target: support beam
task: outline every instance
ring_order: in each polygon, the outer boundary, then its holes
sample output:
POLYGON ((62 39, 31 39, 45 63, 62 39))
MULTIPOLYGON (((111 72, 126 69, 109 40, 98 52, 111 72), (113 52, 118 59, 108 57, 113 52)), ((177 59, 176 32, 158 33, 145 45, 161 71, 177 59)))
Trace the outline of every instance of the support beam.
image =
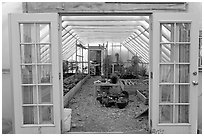
POLYGON ((135 37, 131 35, 130 38, 131 36, 133 40, 134 38, 134 40, 142 43, 145 47, 149 49, 149 40, 147 44, 143 39, 142 41, 141 37, 133 38, 135 37))
POLYGON ((149 54, 148 53, 141 50, 136 46, 133 45, 135 44, 127 43, 127 40, 126 43, 127 44, 136 49, 136 50, 140 55, 141 56, 145 59, 148 60, 149 58, 150 57, 145 54, 149 54))
MULTIPOLYGON (((140 53, 138 54, 143 57, 143 59, 147 61, 148 63, 148 59, 147 59, 145 55, 144 57, 144 54, 139 51, 139 50, 135 48, 131 48, 134 49, 136 53, 140 53)), ((130 45, 131 47, 133 46, 129 43, 127 43, 129 47, 130 45)))
POLYGON ((141 47, 145 50, 149 52, 149 50, 148 46, 138 40, 134 39, 130 36, 128 39, 133 40, 131 41, 138 43, 136 44, 141 45, 141 47))
MULTIPOLYGON (((141 34, 140 36, 136 30, 133 35, 135 35, 139 37, 147 44, 149 44, 149 36, 146 40, 144 37, 143 38, 141 34), (147 41, 147 39, 148 39, 148 40, 147 41)), ((143 36, 147 37, 144 35, 143 35, 143 36)))
POLYGON ((62 43, 63 46, 70 42, 70 41, 75 40, 77 39, 71 36, 67 38, 65 42, 64 40, 62 43))
POLYGON ((124 44, 122 42, 121 45, 123 45, 128 51, 132 53, 132 55, 136 55, 135 54, 132 50, 129 50, 131 49, 124 44))
MULTIPOLYGON (((75 37, 72 33, 68 33, 70 34, 74 37, 75 37)), ((84 44, 81 40, 77 40, 79 41, 83 44, 84 44)), ((67 31, 69 30, 66 30, 66 28, 63 29, 67 31)))
POLYGON ((72 45, 71 43, 69 47, 68 45, 65 49, 63 49, 62 53, 68 53, 71 49, 72 48, 74 47, 75 40, 74 42, 73 40, 72 45))
MULTIPOLYGON (((67 38, 69 38, 77 36, 77 34, 73 35, 69 34, 71 33, 71 31, 69 32, 65 35, 62 37, 62 41, 63 43, 66 39, 67 41, 67 38)), ((73 31, 73 33, 74 33, 74 32, 73 31)))
POLYGON ((68 33, 72 31, 72 29, 66 30, 67 29, 63 29, 62 32, 62 37, 63 37, 68 33), (63 33, 64 30, 64 35, 63 33))
POLYGON ((104 16, 103 18, 100 16, 90 16, 85 18, 83 17, 75 18, 68 16, 63 16, 62 18, 62 22, 67 21, 71 22, 74 21, 89 21, 87 22, 94 21, 94 22, 97 21, 95 22, 102 21, 102 22, 107 21, 115 22, 122 21, 120 22, 125 21, 125 22, 128 21, 132 21, 130 22, 135 21, 149 21, 147 20, 149 19, 144 16, 136 16, 132 17, 132 16, 130 17, 126 16, 122 18, 117 16, 113 18, 113 17, 108 16, 104 16))
MULTIPOLYGON (((149 52, 149 51, 144 50, 140 47, 141 46, 135 43, 131 40, 129 38, 129 42, 133 47, 134 48, 136 48, 140 50, 140 52, 144 53, 145 55, 150 53, 149 52)), ((128 43, 127 41, 126 39, 126 43, 128 43)))
POLYGON ((71 39, 67 42, 64 44, 63 45, 63 49, 69 47, 69 46, 72 42, 76 40, 77 39, 73 38, 71 39))
MULTIPOLYGON (((74 34, 69 32, 68 34, 70 35, 68 37, 72 36, 72 37, 76 39, 77 35, 78 34, 74 34)), ((65 39, 64 37, 62 42, 64 42, 66 38, 65 39)))
POLYGON ((65 57, 67 61, 70 57, 72 57, 75 52, 74 50, 74 52, 69 55, 71 56, 65 57))

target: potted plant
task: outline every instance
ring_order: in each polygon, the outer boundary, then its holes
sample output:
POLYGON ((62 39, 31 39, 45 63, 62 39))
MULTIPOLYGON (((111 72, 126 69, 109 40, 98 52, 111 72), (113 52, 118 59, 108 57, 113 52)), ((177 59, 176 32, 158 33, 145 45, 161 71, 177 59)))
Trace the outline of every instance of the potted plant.
POLYGON ((117 83, 119 79, 117 75, 115 74, 114 73, 111 77, 111 83, 113 84, 117 84, 117 83))
POLYGON ((118 101, 116 103, 118 108, 121 109, 125 108, 128 104, 128 98, 123 97, 119 97, 118 101))

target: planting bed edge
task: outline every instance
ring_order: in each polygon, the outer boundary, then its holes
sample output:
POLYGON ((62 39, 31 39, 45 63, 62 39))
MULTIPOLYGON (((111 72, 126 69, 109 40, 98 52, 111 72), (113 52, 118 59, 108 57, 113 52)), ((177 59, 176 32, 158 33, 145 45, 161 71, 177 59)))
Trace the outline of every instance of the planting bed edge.
POLYGON ((83 84, 90 76, 91 75, 87 75, 87 76, 76 84, 64 97, 63 95, 64 105, 65 107, 68 103, 73 97, 80 89, 83 84))
POLYGON ((150 100, 145 96, 138 90, 136 90, 136 93, 140 100, 144 102, 144 104, 148 105, 146 104, 148 104, 148 100, 150 100))

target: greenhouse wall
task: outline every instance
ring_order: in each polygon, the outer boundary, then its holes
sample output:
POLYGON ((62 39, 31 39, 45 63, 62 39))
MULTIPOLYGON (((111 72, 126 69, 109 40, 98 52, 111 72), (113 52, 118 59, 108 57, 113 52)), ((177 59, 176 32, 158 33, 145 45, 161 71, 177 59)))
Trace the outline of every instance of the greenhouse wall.
MULTIPOLYGON (((13 106, 12 97, 11 78, 10 67, 10 60, 9 41, 10 39, 8 27, 8 14, 11 13, 22 13, 23 11, 22 7, 22 3, 8 2, 10 3, 2 3, 2 27, 3 25, 2 30, 2 119, 11 121, 12 117, 13 109, 12 104, 13 106)), ((14 90, 15 92, 15 87, 14 90)))

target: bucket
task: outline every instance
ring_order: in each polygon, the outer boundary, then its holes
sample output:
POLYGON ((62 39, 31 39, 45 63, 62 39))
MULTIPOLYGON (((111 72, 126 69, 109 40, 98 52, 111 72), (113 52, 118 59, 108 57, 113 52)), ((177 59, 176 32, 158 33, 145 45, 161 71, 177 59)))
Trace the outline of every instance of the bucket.
POLYGON ((71 125, 71 115, 72 109, 65 108, 64 111, 64 126, 63 127, 64 131, 70 131, 71 125))

